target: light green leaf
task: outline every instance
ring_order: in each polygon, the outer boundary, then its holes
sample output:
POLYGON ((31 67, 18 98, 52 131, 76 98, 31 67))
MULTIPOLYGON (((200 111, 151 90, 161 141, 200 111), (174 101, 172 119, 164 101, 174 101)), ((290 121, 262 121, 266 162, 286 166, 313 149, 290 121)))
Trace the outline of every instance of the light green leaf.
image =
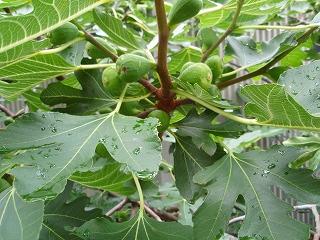
POLYGON ((8 152, 21 149, 25 149, 27 151, 21 151, 19 155, 2 162, 2 165, 10 165, 16 163, 24 164, 10 170, 10 174, 16 175, 14 185, 21 196, 29 201, 35 201, 41 199, 50 199, 54 197, 62 191, 66 183, 67 178, 76 171, 88 171, 92 164, 92 159, 96 147, 99 142, 103 143, 114 159, 119 162, 126 163, 129 170, 135 172, 138 177, 149 179, 154 177, 157 173, 161 158, 161 144, 156 132, 157 119, 139 119, 135 117, 128 117, 113 113, 109 115, 79 116, 75 116, 58 113, 43 113, 40 112, 28 114, 18 119, 5 130, 0 132, 0 138, 4 144, 0 148, 0 152, 8 152))
POLYGON ((42 221, 43 217, 44 206, 44 202, 30 203, 23 201, 17 193, 15 188, 11 187, 0 193, 0 239, 3 240, 9 239, 22 240, 31 240, 38 239, 42 221))
POLYGON ((170 73, 171 74, 175 74, 175 73, 180 71, 183 65, 187 62, 199 62, 201 58, 202 54, 201 50, 199 48, 195 48, 195 47, 190 46, 185 48, 184 48, 178 52, 171 54, 170 57, 171 59, 168 64, 168 69, 170 73))
POLYGON ((145 213, 141 214, 139 211, 135 217, 126 222, 120 223, 115 223, 103 218, 98 218, 90 221, 75 230, 75 235, 76 234, 81 238, 87 240, 92 239, 99 240, 112 239, 123 240, 127 239, 134 240, 150 239, 183 240, 192 240, 192 228, 189 226, 185 226, 175 222, 159 222, 149 217, 145 213), (105 231, 106 228, 109 231, 105 231))
POLYGON ((4 0, 0 2, 0 8, 6 8, 15 7, 30 3, 32 1, 30 0, 4 0))
POLYGON ((84 196, 78 198, 71 202, 68 202, 70 197, 70 193, 72 189, 73 183, 69 181, 65 189, 58 197, 51 201, 46 201, 45 206, 44 215, 39 239, 65 239, 72 240, 81 239, 76 236, 71 234, 71 230, 84 224, 85 222, 102 215, 102 210, 98 209, 89 210, 85 210, 86 206, 89 204, 90 200, 88 197, 84 196), (69 231, 66 229, 68 227, 69 231))
POLYGON ((112 42, 117 45, 125 48, 130 51, 131 50, 141 49, 141 47, 136 40, 136 39, 133 35, 133 34, 123 27, 123 23, 118 19, 100 11, 96 10, 93 13, 96 24, 108 35, 108 39, 112 42))
POLYGON ((29 90, 25 92, 21 95, 26 99, 27 102, 26 103, 28 106, 30 111, 32 112, 36 112, 37 110, 46 111, 50 111, 51 109, 43 104, 40 99, 40 94, 39 92, 35 92, 31 90, 29 90))
POLYGON ((256 42, 252 38, 247 36, 233 37, 228 37, 227 40, 228 42, 226 48, 225 55, 231 55, 237 59, 243 66, 251 66, 270 61, 271 59, 285 51, 297 45, 295 38, 296 33, 289 32, 285 32, 276 36, 269 41, 261 43, 261 51, 258 51, 256 42))
POLYGON ((71 20, 96 7, 104 3, 110 2, 112 0, 88 0, 84 1, 64 0, 58 0, 50 3, 38 0, 33 0, 32 3, 34 10, 31 14, 19 16, 12 16, 0 19, 0 37, 1 41, 0 52, 5 52, 12 48, 34 39, 58 27, 71 20))
POLYGON ((293 207, 278 198, 269 189, 270 186, 277 186, 297 200, 302 202, 315 203, 320 202, 320 180, 312 177, 313 171, 306 169, 292 169, 288 167, 289 163, 301 155, 304 152, 295 148, 280 146, 276 145, 265 151, 255 151, 237 154, 235 153, 227 155, 209 167, 195 175, 194 181, 200 184, 206 184, 205 188, 208 189, 209 193, 204 203, 196 212, 194 216, 194 237, 197 239, 218 239, 223 233, 227 227, 230 219, 235 202, 239 195, 243 196, 245 200, 246 210, 246 218, 241 227, 239 233, 239 238, 250 237, 258 237, 258 239, 307 239, 309 236, 309 227, 306 225, 290 217, 289 212, 293 211, 293 207))
POLYGON ((311 114, 314 116, 320 117, 320 59, 307 65, 301 66, 297 68, 288 70, 288 71, 281 75, 279 80, 279 84, 283 85, 287 90, 288 94, 311 114))
POLYGON ((129 196, 133 194, 136 190, 133 183, 131 174, 127 174, 121 171, 122 164, 116 162, 109 164, 105 165, 102 169, 94 172, 90 171, 84 172, 75 172, 70 178, 70 180, 77 182, 85 186, 117 193, 122 195, 129 196))
POLYGON ((285 87, 278 84, 264 84, 262 85, 252 85, 241 88, 241 94, 252 101, 245 106, 245 113, 249 116, 255 116, 258 122, 264 125, 277 127, 290 128, 314 131, 320 131, 320 118, 312 115, 300 105, 293 98, 287 91, 285 87))
POLYGON ((55 54, 44 55, 38 54, 34 54, 34 55, 24 59, 20 59, 4 66, 0 67, 0 78, 7 79, 13 81, 12 83, 8 83, 0 80, 0 94, 4 97, 10 100, 15 100, 19 95, 33 87, 45 81, 53 78, 59 75, 63 75, 71 72, 77 69, 76 67, 68 63, 61 57, 55 54))
MULTIPOLYGON (((200 27, 210 27, 215 25, 223 21, 228 18, 228 16, 236 10, 238 5, 237 0, 226 1, 226 4, 220 4, 213 3, 207 4, 207 7, 201 11, 198 15, 200 15, 200 19, 201 23, 200 27)), ((244 1, 243 5, 241 9, 241 14, 255 15, 259 15, 263 16, 272 14, 276 13, 281 9, 285 7, 291 0, 285 0, 281 1, 277 0, 250 0, 248 1, 244 1)))

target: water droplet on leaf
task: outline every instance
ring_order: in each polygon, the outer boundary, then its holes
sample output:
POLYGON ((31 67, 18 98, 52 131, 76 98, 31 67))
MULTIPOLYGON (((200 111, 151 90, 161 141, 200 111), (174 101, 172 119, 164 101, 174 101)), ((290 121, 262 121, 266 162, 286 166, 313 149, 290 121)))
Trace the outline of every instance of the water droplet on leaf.
POLYGON ((276 164, 272 163, 273 164, 268 165, 268 169, 272 169, 276 167, 276 164))

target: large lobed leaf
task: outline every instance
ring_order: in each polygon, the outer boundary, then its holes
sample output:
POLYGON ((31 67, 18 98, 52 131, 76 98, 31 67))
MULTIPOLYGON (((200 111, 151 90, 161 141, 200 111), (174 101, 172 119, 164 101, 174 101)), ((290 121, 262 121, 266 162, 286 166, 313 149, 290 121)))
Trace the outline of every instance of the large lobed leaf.
POLYGON ((320 181, 312 177, 312 171, 305 169, 292 169, 288 167, 289 163, 301 155, 304 151, 294 148, 275 145, 266 151, 254 151, 246 153, 233 154, 229 154, 222 158, 211 166, 196 174, 194 178, 195 182, 205 185, 209 192, 204 203, 196 212, 194 216, 194 231, 196 239, 216 239, 223 234, 228 225, 232 212, 233 207, 239 195, 244 196, 246 207, 246 218, 239 232, 239 237, 254 237, 257 239, 307 239, 309 235, 309 230, 308 226, 290 217, 288 213, 293 210, 292 206, 276 197, 269 188, 271 186, 277 186, 297 200, 302 202, 315 203, 320 202, 320 181))
POLYGON ((16 191, 15 187, 10 187, 0 193, 0 240, 11 239, 31 240, 38 239, 42 221, 44 208, 44 202, 31 203, 23 201, 16 191))
POLYGON ((192 228, 189 226, 185 226, 175 222, 159 222, 147 216, 145 213, 141 214, 140 215, 140 211, 135 217, 126 222, 120 223, 115 223, 103 218, 98 218, 90 221, 78 228, 74 233, 81 238, 87 240, 92 239, 99 240, 112 239, 123 240, 127 239, 134 240, 146 239, 151 240, 185 240, 192 239, 192 228))
POLYGON ((0 38, 1 40, 0 53, 8 51, 10 49, 22 44, 46 33, 96 7, 104 3, 110 2, 112 0, 88 0, 84 1, 70 0, 63 0, 49 1, 33 0, 32 3, 34 10, 31 14, 25 15, 5 17, 0 19, 0 38))
MULTIPOLYGON (((295 100, 288 92, 285 87, 278 84, 264 84, 262 85, 252 85, 241 88, 241 94, 252 101, 245 106, 245 113, 249 116, 254 116, 257 120, 257 121, 263 125, 286 128, 290 128, 314 131, 320 131, 320 118, 312 115, 304 108, 300 105, 295 100)), ((310 106, 314 104, 308 101, 307 105, 310 106)))
POLYGON ((10 173, 15 175, 15 180, 14 185, 20 195, 27 200, 34 201, 41 199, 49 199, 54 197, 62 191, 66 183, 67 178, 76 171, 88 171, 92 164, 92 158, 98 142, 104 143, 107 149, 115 160, 122 163, 126 163, 128 168, 142 178, 153 178, 158 170, 161 158, 161 144, 156 132, 157 119, 140 119, 133 117, 127 117, 114 113, 107 115, 83 116, 74 116, 58 113, 39 113, 28 114, 19 119, 5 130, 0 133, 0 137, 3 143, 0 149, 0 152, 8 152, 21 149, 20 154, 11 159, 3 160, 1 164, 4 169, 6 165, 19 164, 23 164, 22 166, 11 169, 10 173))

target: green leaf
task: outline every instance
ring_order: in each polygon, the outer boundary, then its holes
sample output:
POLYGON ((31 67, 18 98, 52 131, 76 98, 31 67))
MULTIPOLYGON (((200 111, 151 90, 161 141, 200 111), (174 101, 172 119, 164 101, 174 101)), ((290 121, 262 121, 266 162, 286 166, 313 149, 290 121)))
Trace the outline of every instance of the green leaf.
POLYGON ((288 94, 298 103, 307 110, 307 112, 315 116, 320 117, 320 59, 307 65, 301 66, 297 68, 291 69, 281 75, 279 80, 279 84, 283 85, 287 90, 288 94))
POLYGON ((240 124, 231 120, 227 120, 219 124, 213 124, 212 121, 219 115, 209 110, 207 110, 199 115, 194 107, 189 112, 187 116, 183 119, 173 124, 178 128, 177 133, 181 136, 191 136, 194 144, 200 149, 201 147, 208 155, 213 155, 216 149, 216 145, 212 138, 211 138, 209 134, 212 134, 216 136, 229 137, 237 137, 244 133, 246 129, 246 125, 240 124))
POLYGON ((44 215, 39 239, 69 239, 67 240, 81 239, 76 236, 70 234, 73 229, 80 226, 86 222, 94 218, 102 216, 102 211, 99 209, 94 209, 89 211, 85 210, 86 206, 89 204, 90 200, 88 197, 84 196, 78 198, 71 202, 68 202, 72 188, 73 184, 72 182, 68 182, 65 189, 58 197, 51 201, 46 201, 45 206, 44 215), (69 230, 65 229, 68 228, 69 230))
POLYGON ((189 202, 194 203, 197 199, 203 195, 204 191, 202 187, 198 185, 193 182, 193 177, 197 172, 201 170, 205 167, 213 164, 215 160, 221 158, 221 153, 219 150, 216 155, 210 156, 202 150, 201 150, 196 146, 193 143, 190 137, 184 137, 177 135, 175 136, 176 140, 174 155, 174 169, 176 182, 176 186, 179 190, 181 195, 189 202))
POLYGON ((181 69, 183 65, 187 62, 199 62, 201 58, 202 54, 201 50, 199 48, 195 48, 195 47, 190 46, 185 48, 184 48, 178 52, 174 53, 170 55, 170 59, 171 59, 168 64, 168 69, 170 73, 171 74, 175 74, 176 72, 180 72, 181 69))
POLYGON ((145 213, 141 214, 140 211, 135 217, 126 222, 120 223, 115 223, 103 218, 98 218, 86 223, 74 231, 76 234, 83 239, 88 240, 93 238, 97 240, 114 239, 130 239, 135 240, 146 239, 150 239, 183 240, 187 240, 192 239, 192 228, 189 226, 185 226, 175 222, 159 222, 149 217, 145 213), (104 230, 108 229, 108 231, 104 230))
MULTIPOLYGON (((75 72, 76 77, 81 85, 81 89, 76 89, 72 87, 64 85, 62 82, 56 82, 52 83, 42 92, 41 96, 41 100, 46 104, 53 106, 62 103, 66 103, 66 108, 57 108, 54 110, 61 112, 78 115, 87 114, 85 115, 91 114, 97 111, 111 106, 116 104, 116 101, 110 98, 105 89, 102 82, 102 75, 99 69, 90 69, 86 70, 80 70, 75 72)), ((94 60, 84 59, 81 64, 94 64, 97 62, 94 60)))
POLYGON ((69 64, 61 57, 55 54, 50 54, 44 55, 36 53, 25 58, 22 58, 0 67, 0 78, 7 79, 13 81, 12 83, 8 83, 0 80, 0 94, 4 97, 10 100, 15 100, 19 95, 33 87, 45 81, 53 78, 57 76, 66 74, 78 69, 74 66, 69 64))
POLYGON ((30 0, 8 0, 6 1, 1 1, 0 4, 0 8, 4 8, 15 7, 30 3, 32 1, 30 0))
POLYGON ((230 55, 236 58, 240 62, 242 66, 251 66, 259 64, 264 62, 268 62, 270 60, 274 57, 291 48, 297 45, 295 38, 296 33, 288 32, 284 32, 271 39, 270 41, 261 43, 261 51, 258 51, 257 45, 252 38, 247 36, 233 37, 228 37, 227 40, 228 42, 226 48, 225 54, 230 55))
POLYGON ((38 0, 33 0, 32 3, 34 10, 31 15, 13 16, 2 18, 0 20, 0 37, 1 41, 0 52, 5 52, 12 48, 22 44, 46 33, 81 15, 86 12, 100 5, 100 4, 109 2, 112 0, 88 0, 84 1, 62 0, 54 1, 49 4, 46 2, 38 0), (13 30, 15 31, 7 31, 9 29, 13 30))
POLYGON ((11 187, 0 193, 0 233, 1 231, 0 240, 9 239, 16 239, 31 240, 38 239, 42 221, 44 208, 44 202, 31 203, 25 202, 21 198, 17 193, 15 187, 11 187))
POLYGON ((50 111, 51 109, 43 104, 40 99, 40 94, 39 92, 35 92, 31 90, 29 90, 25 92, 21 95, 26 99, 27 102, 26 102, 28 106, 30 111, 32 112, 36 112, 37 110, 46 111, 50 111))
POLYGON ((235 202, 239 195, 242 195, 245 200, 246 210, 246 218, 241 227, 239 233, 239 237, 256 237, 259 239, 307 239, 309 236, 309 227, 306 225, 290 217, 289 212, 293 211, 293 207, 278 198, 269 189, 270 185, 279 187, 298 201, 312 203, 316 203, 320 201, 320 180, 312 177, 312 171, 307 169, 292 169, 288 167, 289 163, 301 155, 304 151, 294 148, 275 145, 266 151, 255 151, 237 154, 235 153, 227 155, 209 167, 195 175, 194 181, 200 184, 206 184, 206 188, 209 192, 204 203, 196 212, 194 216, 194 235, 196 239, 216 239, 221 236, 227 227, 230 219, 235 202))
POLYGON ((21 149, 25 150, 13 158, 2 162, 2 165, 9 165, 17 163, 24 165, 11 169, 10 173, 16 176, 14 184, 21 196, 29 201, 35 201, 41 199, 48 199, 53 198, 62 191, 66 183, 67 178, 76 171, 88 171, 92 164, 92 158, 94 154, 96 146, 99 142, 103 143, 115 160, 122 163, 126 163, 128 168, 143 179, 148 179, 152 178, 156 175, 161 158, 161 144, 156 132, 157 119, 139 119, 135 117, 128 117, 113 113, 109 115, 79 116, 75 116, 58 113, 43 113, 40 112, 28 114, 18 119, 5 130, 0 132, 0 139, 2 139, 4 144, 0 148, 0 152, 8 152, 21 149))
MULTIPOLYGON (((226 4, 220 4, 213 3, 207 4, 206 8, 199 12, 201 22, 200 27, 210 27, 215 25, 223 21, 228 18, 228 16, 236 10, 238 5, 236 0, 232 0, 230 1, 226 1, 226 4)), ((290 1, 288 0, 278 1, 280 0, 252 0, 250 1, 244 1, 243 5, 241 9, 241 14, 256 15, 264 16, 269 15, 276 13, 281 9, 285 7, 290 1)))
POLYGON ((132 178, 132 174, 127 174, 121 171, 122 164, 116 162, 109 164, 105 165, 101 170, 95 171, 79 172, 75 172, 70 178, 70 180, 77 182, 85 186, 108 191, 115 192, 122 195, 129 196, 136 192, 132 178))
POLYGON ((136 40, 136 39, 128 30, 123 27, 123 23, 118 19, 109 15, 98 10, 94 10, 93 13, 94 18, 97 25, 108 35, 108 39, 112 42, 117 45, 125 48, 130 51, 131 50, 141 49, 141 47, 136 40))
POLYGON ((276 84, 266 84, 262 85, 252 85, 241 88, 240 93, 252 101, 245 106, 245 113, 249 116, 255 116, 258 122, 264 125, 277 127, 301 129, 303 130, 318 131, 320 130, 320 118, 312 115, 305 109, 295 101, 291 95, 289 94, 284 86, 276 84))

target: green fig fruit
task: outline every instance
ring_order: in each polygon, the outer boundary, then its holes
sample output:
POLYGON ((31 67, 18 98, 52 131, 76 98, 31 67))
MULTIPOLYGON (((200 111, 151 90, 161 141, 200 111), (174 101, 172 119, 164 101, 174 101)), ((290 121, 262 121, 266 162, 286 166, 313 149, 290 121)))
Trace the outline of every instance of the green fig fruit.
POLYGON ((201 0, 175 0, 173 3, 168 16, 168 23, 169 27, 171 27, 182 22, 187 20, 193 17, 198 14, 201 9, 203 5, 203 1, 201 0))
POLYGON ((182 73, 181 71, 180 77, 179 77, 181 81, 186 82, 193 83, 191 84, 197 83, 201 88, 206 89, 209 87, 212 81, 212 74, 211 70, 206 64, 202 63, 195 63, 190 66, 186 68, 182 73))
POLYGON ((217 55, 214 55, 210 57, 205 61, 205 64, 207 64, 211 70, 212 72, 212 81, 214 84, 219 77, 220 77, 223 72, 223 62, 221 57, 217 55))
POLYGON ((11 117, 7 117, 4 121, 5 126, 9 126, 8 125, 15 122, 15 120, 11 117))
POLYGON ((48 33, 47 32, 47 37, 49 38, 51 43, 55 45, 60 45, 70 41, 78 37, 79 33, 77 26, 70 22, 68 22, 63 25, 59 27, 48 33))
POLYGON ((160 125, 158 126, 157 127, 158 132, 164 132, 168 128, 170 123, 170 119, 169 115, 165 112, 161 110, 157 109, 148 114, 148 117, 153 117, 158 119, 160 125))
MULTIPOLYGON (((107 58, 108 56, 102 51, 94 45, 92 43, 88 42, 87 43, 85 48, 87 53, 90 57, 91 57, 95 59, 103 58, 107 58)), ((95 41, 96 40, 105 47, 111 52, 117 55, 117 51, 113 48, 113 46, 104 39, 100 37, 95 37, 95 41)))
POLYGON ((140 105, 138 101, 135 101, 131 102, 123 102, 121 105, 120 110, 119 108, 119 113, 128 116, 133 116, 137 115, 140 111, 140 105))
POLYGON ((210 28, 205 27, 200 29, 197 34, 197 40, 202 50, 202 52, 204 52, 210 48, 217 40, 218 38, 215 32, 210 28))
POLYGON ((141 50, 135 50, 130 53, 136 55, 143 57, 147 59, 149 59, 148 56, 145 51, 141 50))
POLYGON ((194 62, 186 62, 182 67, 180 71, 182 73, 185 69, 194 64, 194 62))
POLYGON ((117 97, 120 96, 121 92, 122 92, 126 85, 126 83, 121 80, 120 79, 115 69, 111 67, 109 67, 105 69, 102 74, 102 80, 105 87, 108 92, 112 95, 117 97))
POLYGON ((118 73, 121 80, 127 83, 135 82, 137 81, 150 71, 150 70, 156 66, 156 63, 153 62, 149 60, 144 57, 132 54, 123 54, 117 59, 116 64, 116 69, 118 73))

